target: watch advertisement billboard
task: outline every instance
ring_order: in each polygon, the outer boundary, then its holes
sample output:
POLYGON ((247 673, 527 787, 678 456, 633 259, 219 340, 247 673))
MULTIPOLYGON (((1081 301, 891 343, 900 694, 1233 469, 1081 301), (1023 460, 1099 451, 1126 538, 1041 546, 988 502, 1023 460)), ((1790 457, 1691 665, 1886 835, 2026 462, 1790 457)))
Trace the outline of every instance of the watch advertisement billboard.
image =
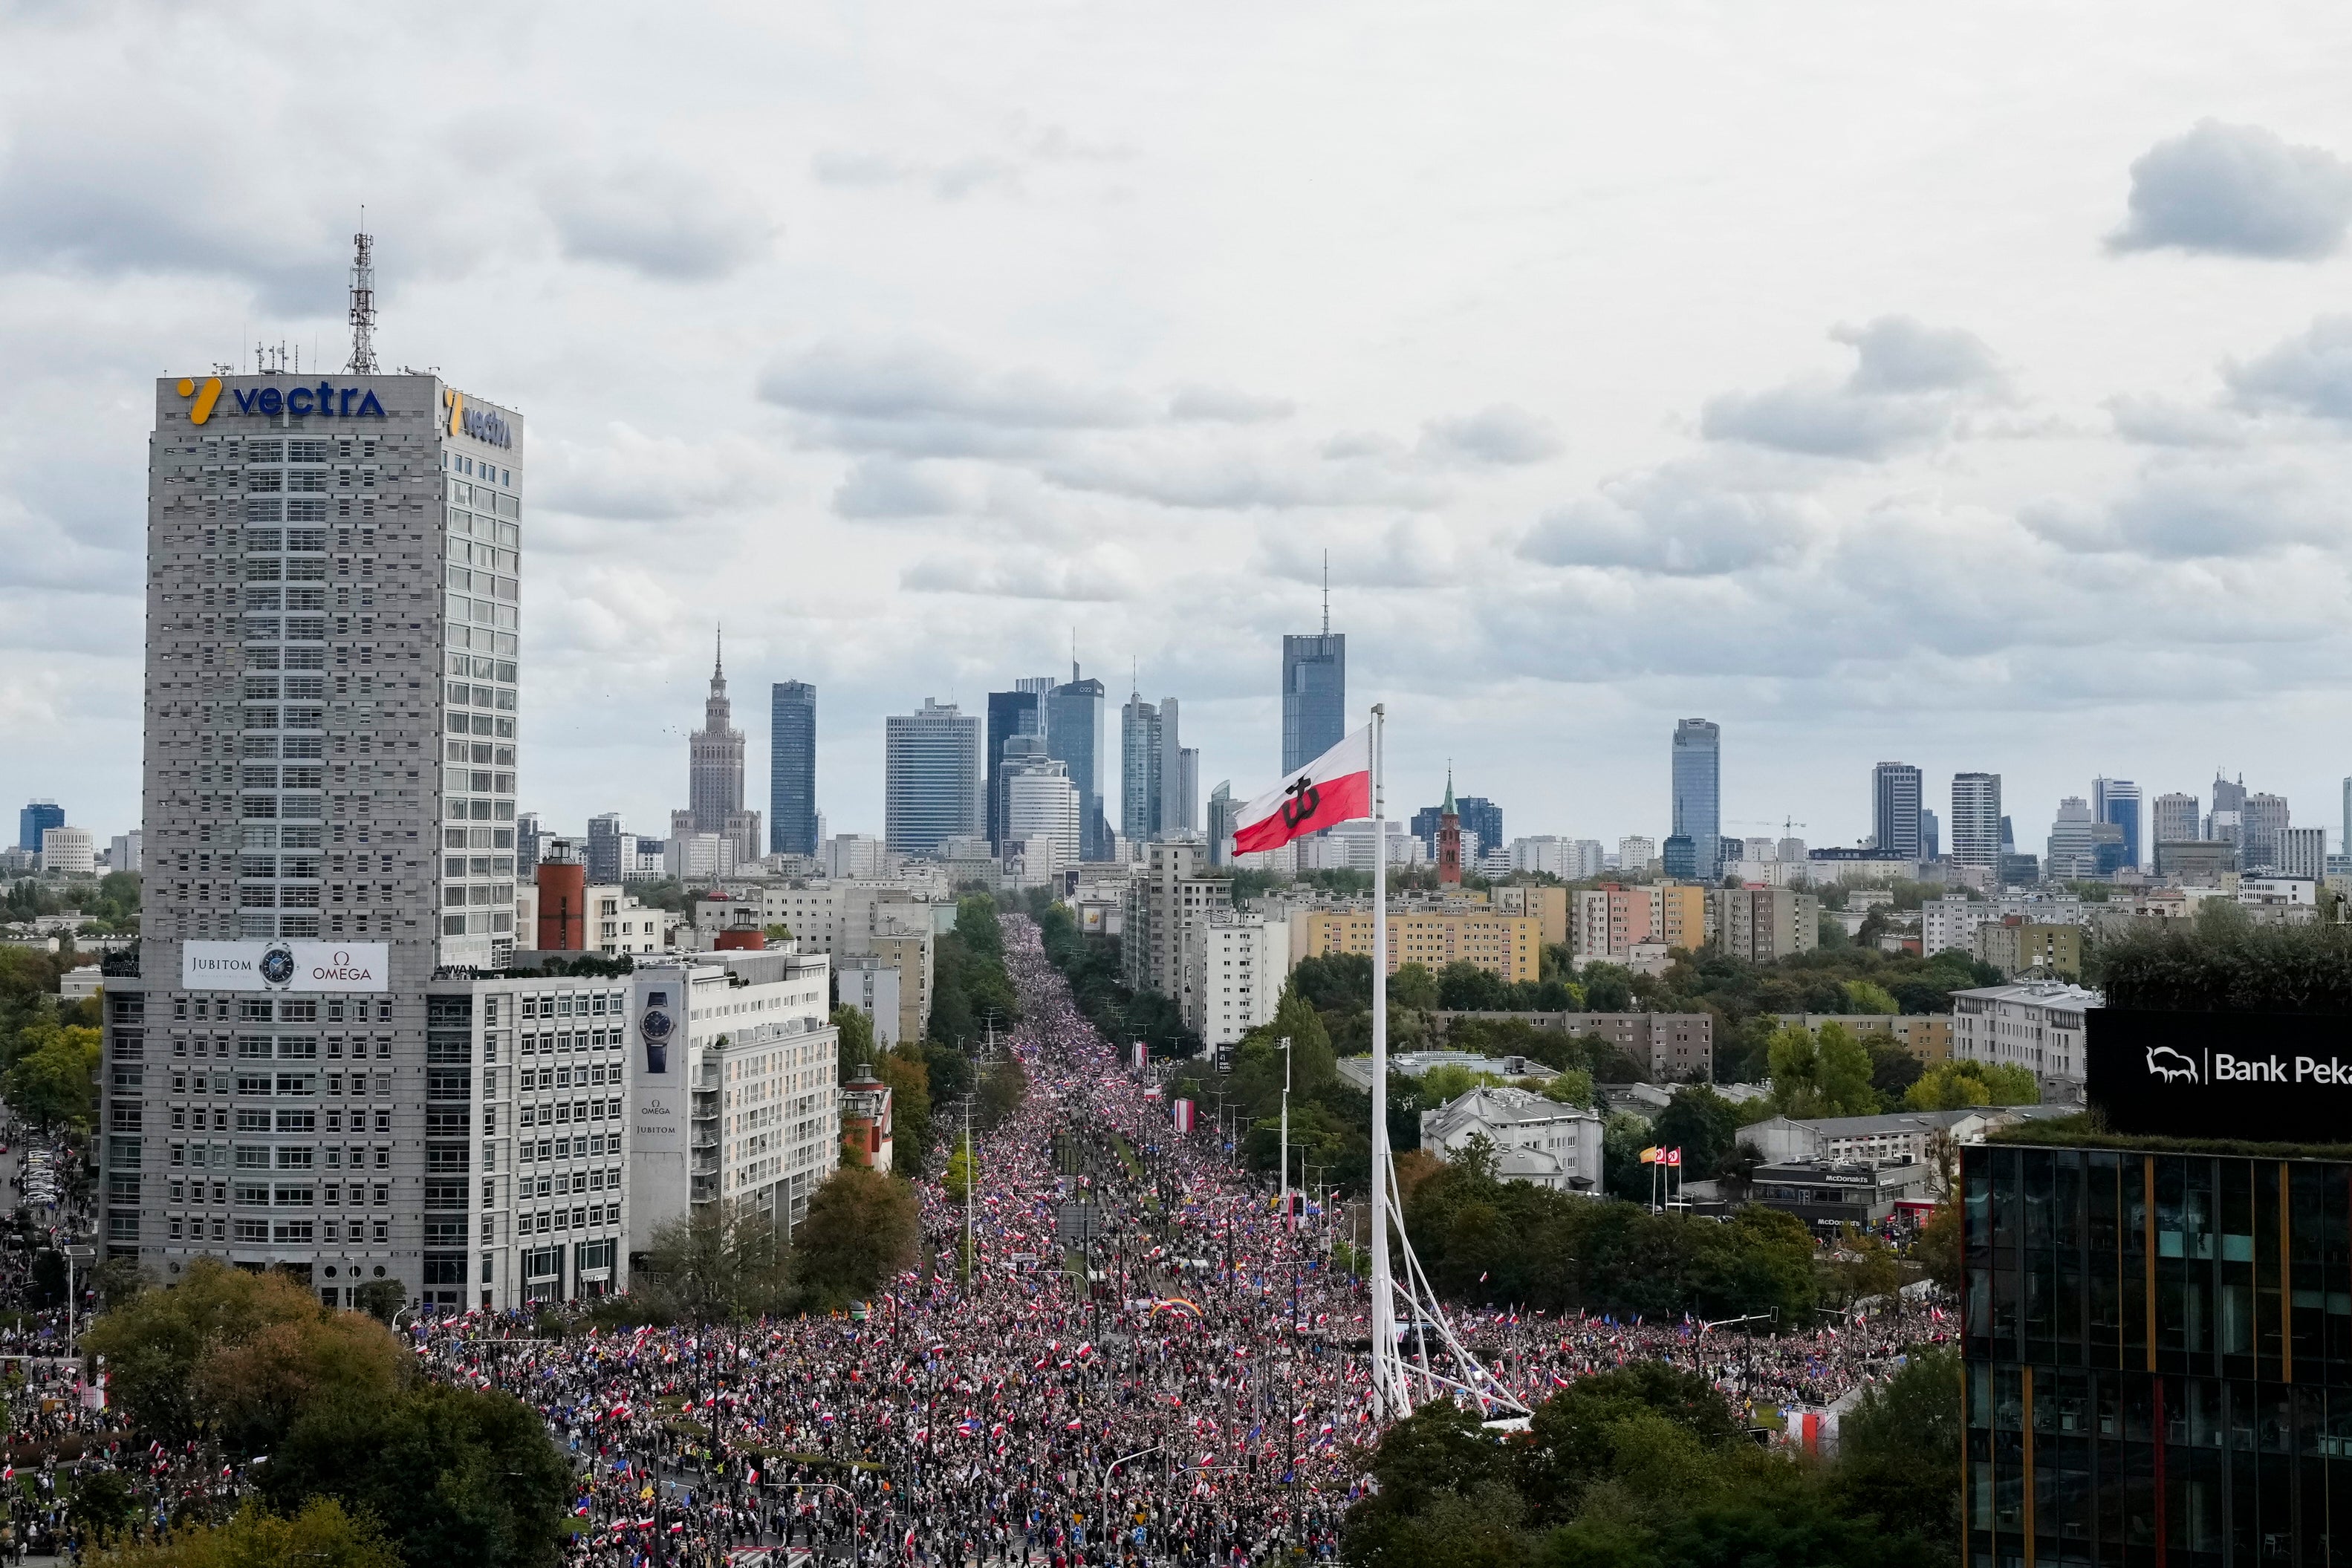
POLYGON ((388 989, 388 943, 294 941, 188 941, 182 944, 182 988, 191 990, 320 993, 382 993, 388 989))

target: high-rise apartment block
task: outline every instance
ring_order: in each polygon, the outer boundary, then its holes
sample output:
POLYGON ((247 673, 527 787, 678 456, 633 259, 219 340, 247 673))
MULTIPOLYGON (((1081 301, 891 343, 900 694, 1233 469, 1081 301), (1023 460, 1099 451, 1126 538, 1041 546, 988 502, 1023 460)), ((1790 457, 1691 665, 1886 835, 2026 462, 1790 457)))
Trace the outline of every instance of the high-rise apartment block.
POLYGON ((1690 839, 1689 869, 1683 873, 1702 881, 1713 881, 1720 871, 1720 728, 1715 722, 1694 718, 1678 721, 1672 741, 1672 833, 1690 839))
POLYGON ((886 717, 886 841, 890 851, 908 853, 935 852, 945 839, 976 835, 981 826, 982 739, 981 719, 962 715, 956 706, 927 698, 918 713, 886 717))
POLYGON ((1717 947, 1728 956, 1754 963, 1767 963, 1812 950, 1819 946, 1819 904, 1814 894, 1781 888, 1749 885, 1709 890, 1715 904, 1715 925, 1717 947))
POLYGON ((1916 766, 1900 762, 1881 762, 1873 768, 1873 795, 1874 844, 1884 858, 1901 860, 1924 859, 1922 834, 1923 775, 1916 766))
POLYGON ((1570 939, 1572 965, 1578 968, 1593 960, 1622 965, 1662 959, 1673 949, 1695 951, 1705 944, 1707 929, 1706 888, 1680 884, 1628 885, 1610 883, 1599 888, 1576 892, 1572 896, 1570 939))
POLYGON ((512 1066, 505 1019, 489 1031, 487 998, 460 1029, 431 1002, 436 974, 502 966, 514 946, 521 419, 427 374, 370 374, 373 366, 305 383, 278 373, 159 381, 149 481, 142 974, 110 977, 99 1154, 103 1244, 165 1281, 200 1254, 290 1270, 341 1304, 363 1282, 397 1281, 410 1298, 451 1306, 510 1302, 521 1171, 509 1081, 487 1086, 484 1069, 512 1066))
POLYGON ((1126 885, 1122 906, 1121 955, 1126 982, 1132 989, 1157 991, 1191 1013, 1189 979, 1197 969, 1191 948, 1212 913, 1231 907, 1233 884, 1228 880, 1205 876, 1202 846, 1187 841, 1150 844, 1142 868, 1126 885))
POLYGON ((1955 864, 1970 867, 1998 868, 2003 847, 2000 775, 1983 772, 1957 772, 1952 781, 1948 856, 1955 864))
POLYGON ((819 836, 815 793, 816 688, 806 682, 790 681, 772 684, 769 852, 814 858, 818 852, 819 836))
POLYGON ((1237 1043, 1249 1030, 1271 1021, 1290 968, 1290 934, 1286 921, 1212 909, 1187 946, 1186 960, 1191 969, 1185 988, 1190 1007, 1186 1024, 1211 1048, 1237 1043))

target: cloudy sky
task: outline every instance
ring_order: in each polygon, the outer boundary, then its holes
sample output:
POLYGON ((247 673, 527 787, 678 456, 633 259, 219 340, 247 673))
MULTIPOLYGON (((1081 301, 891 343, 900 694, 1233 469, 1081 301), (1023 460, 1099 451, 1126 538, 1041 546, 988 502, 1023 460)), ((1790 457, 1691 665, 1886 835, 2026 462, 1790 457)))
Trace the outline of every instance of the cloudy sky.
POLYGON ((0 24, 0 795, 58 797, 78 823, 119 831, 138 811, 144 452, 152 382, 283 340, 340 364, 349 242, 362 203, 378 241, 382 351, 527 413, 525 802, 561 825, 614 808, 656 831, 683 790, 717 622, 764 805, 767 682, 820 687, 820 802, 835 831, 879 830, 881 716, 1067 666, 1181 699, 1204 774, 1250 794, 1276 771, 1279 635, 1314 629, 1324 549, 1357 704, 1385 698, 1402 804, 1435 799, 1446 761, 1519 832, 1663 833, 1673 720, 1722 722, 1728 831, 1793 817, 1814 843, 1866 833, 1870 764, 1916 761, 1939 808, 1955 768, 2000 770, 2023 841, 2099 770, 2194 790, 2223 766, 2335 830, 2352 750, 2346 511, 2352 420, 2352 15, 2324 5, 1387 4, 213 6, 18 3, 0 24))

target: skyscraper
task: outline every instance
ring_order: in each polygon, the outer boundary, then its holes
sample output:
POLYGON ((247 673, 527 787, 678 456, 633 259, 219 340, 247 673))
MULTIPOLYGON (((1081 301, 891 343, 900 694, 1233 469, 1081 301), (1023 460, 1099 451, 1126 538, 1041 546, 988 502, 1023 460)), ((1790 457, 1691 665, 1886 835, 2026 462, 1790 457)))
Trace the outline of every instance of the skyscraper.
POLYGON ((2098 875, 2091 831, 2095 821, 2090 805, 2083 798, 2071 796, 2062 799, 2048 838, 2043 870, 2052 880, 2086 879, 2098 875))
POLYGON ((1941 849, 1940 820, 1937 812, 1922 805, 1920 811, 1921 858, 1927 860, 1940 859, 1941 849))
POLYGON ((2000 774, 1982 772, 1955 773, 1951 788, 1951 815, 1948 856, 1955 864, 1973 867, 1998 868, 2002 844, 2001 786, 2000 774))
POLYGON ((585 881, 587 885, 618 886, 633 868, 634 838, 626 832, 623 813, 602 813, 588 820, 584 857, 585 881))
POLYGON ((1230 863, 1232 837, 1235 830, 1235 821, 1239 804, 1233 797, 1231 780, 1223 780, 1212 790, 1207 802, 1206 835, 1209 845, 1209 861, 1213 867, 1230 863))
POLYGON ((1874 841, 1881 856, 1900 860, 1923 859, 1921 812, 1923 795, 1921 769, 1911 764, 1890 761, 1878 763, 1873 769, 1874 841))
POLYGON ((947 838, 977 835, 981 826, 982 739, 981 718, 961 715, 955 704, 941 705, 928 697, 917 714, 886 716, 886 845, 891 852, 929 854, 947 838))
POLYGON ((796 680, 772 685, 770 852, 814 857, 818 852, 817 815, 814 797, 816 691, 813 685, 796 680))
POLYGON ((1017 679, 1013 690, 988 694, 986 721, 987 832, 992 845, 1002 851, 1007 841, 1007 801, 1002 768, 1008 741, 1015 736, 1045 736, 1045 703, 1055 685, 1050 677, 1017 679))
MULTIPOLYGON (((31 801, 20 810, 20 827, 18 843, 20 849, 37 853, 41 847, 41 835, 47 829, 67 826, 66 811, 56 801, 44 799, 31 801)), ((2347 802, 2352 802, 2352 781, 2347 781, 2347 802)))
POLYGON ((1108 858, 1110 831, 1104 815, 1102 784, 1106 691, 1100 680, 1081 677, 1078 664, 1073 661, 1071 682, 1052 688, 1045 696, 1045 731, 1049 756, 1066 764, 1071 783, 1078 794, 1082 831, 1082 856, 1089 861, 1108 858))
POLYGON ((1672 743, 1672 834, 1687 836, 1691 841, 1689 876, 1711 882, 1720 873, 1720 727, 1713 722, 1694 717, 1677 722, 1672 743))
POLYGON ((1181 793, 1181 747, 1179 742, 1179 705, 1175 698, 1167 698, 1156 706, 1142 701, 1138 691, 1122 709, 1122 798, 1121 833, 1131 841, 1149 841, 1174 831, 1181 818, 1175 797, 1181 793))
POLYGON ((1286 774, 1305 765, 1338 744, 1347 732, 1345 635, 1329 632, 1327 606, 1324 630, 1319 635, 1285 635, 1282 652, 1283 710, 1282 771, 1286 774))
POLYGON ((2281 863, 2285 834, 2292 823, 2287 799, 2266 792, 2253 792, 2246 798, 2242 814, 2240 867, 2247 871, 2274 869, 2281 863))
POLYGON ((2200 840, 2200 802, 2197 796, 2183 792, 2168 792, 2157 797, 2150 806, 2150 849, 2168 843, 2193 842, 2200 840))
POLYGON ((2112 823, 2123 829, 2122 865, 2137 868, 2140 862, 2141 789, 2131 780, 2101 777, 2094 779, 2092 803, 2095 822, 2112 823))
POLYGON ((743 733, 731 727, 731 708, 723 671, 723 645, 715 643, 714 669, 706 703, 705 727, 689 736, 689 797, 688 810, 694 832, 719 834, 734 841, 736 858, 742 862, 757 860, 763 852, 759 829, 759 813, 743 809, 745 746, 743 733))
MULTIPOLYGON (((1081 824, 1077 793, 1069 782, 1067 765, 1047 757, 1044 736, 1024 733, 1010 737, 999 765, 1001 789, 1005 806, 1005 832, 1000 850, 1007 852, 1023 841, 1043 837, 1053 844, 1054 870, 1067 870, 1076 865, 1081 849, 1081 824)), ((1026 868, 1033 877, 1045 868, 1032 863, 1026 868)))
POLYGON ((378 374, 362 337, 350 371, 299 385, 282 373, 163 379, 155 385, 148 507, 142 932, 138 974, 108 977, 100 1226, 106 1250, 163 1280, 199 1254, 291 1272, 340 1306, 365 1281, 389 1281, 412 1301, 487 1306, 515 1274, 515 1085, 478 1071, 488 1037, 470 998, 426 1000, 437 969, 499 967, 515 946, 519 583, 523 420, 425 373, 378 374))
POLYGON ((2243 812, 2249 794, 2242 782, 2242 773, 2234 783, 2223 778, 2218 771, 2212 785, 2212 812, 2243 812))

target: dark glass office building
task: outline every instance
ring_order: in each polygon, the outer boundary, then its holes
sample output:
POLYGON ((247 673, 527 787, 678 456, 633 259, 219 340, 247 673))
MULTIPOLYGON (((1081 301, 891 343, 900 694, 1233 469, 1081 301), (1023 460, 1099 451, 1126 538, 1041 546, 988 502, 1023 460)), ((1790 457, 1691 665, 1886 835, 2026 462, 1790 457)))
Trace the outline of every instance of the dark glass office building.
POLYGON ((1964 1149, 1965 1348, 1963 1517, 1967 1563, 1976 1565, 2120 1565, 2124 1568, 2284 1568, 2352 1561, 2352 1162, 1990 1145, 1964 1149))
POLYGON ((1346 690, 1345 634, 1328 633, 1328 629, 1319 635, 1285 635, 1282 649, 1283 727, 1282 770, 1285 775, 1305 765, 1337 745, 1348 732, 1346 690))
POLYGON ((816 809, 814 800, 815 689, 812 684, 794 681, 773 684, 772 690, 770 852, 814 856, 818 852, 816 809))
POLYGON ((987 809, 986 831, 991 845, 1002 852, 1008 830, 1008 799, 1003 767, 1006 741, 1016 736, 1045 736, 1045 695, 1052 683, 1038 683, 1045 689, 1027 689, 1032 683, 1023 682, 1023 689, 988 693, 984 737, 987 809))
POLYGON ((1108 859, 1111 835, 1103 810, 1103 790, 1105 688, 1099 679, 1080 678, 1075 663, 1072 680, 1044 694, 1048 757, 1066 764, 1078 799, 1081 820, 1081 857, 1086 860, 1108 859))

